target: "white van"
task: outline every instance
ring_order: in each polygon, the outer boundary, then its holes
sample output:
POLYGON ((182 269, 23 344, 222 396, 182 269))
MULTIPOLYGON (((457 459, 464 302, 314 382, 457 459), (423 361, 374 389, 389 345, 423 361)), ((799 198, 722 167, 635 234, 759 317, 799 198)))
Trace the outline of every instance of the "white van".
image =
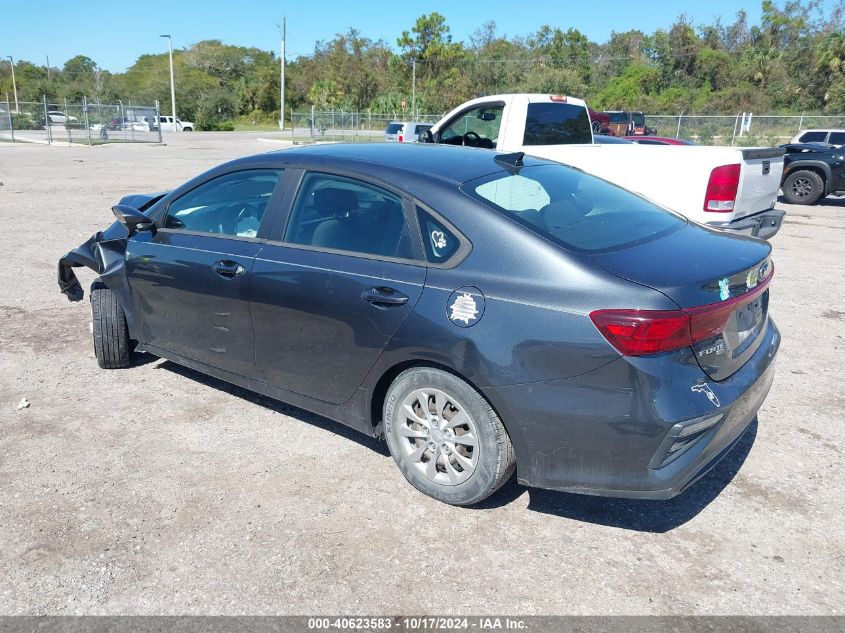
POLYGON ((419 134, 430 129, 434 124, 418 122, 391 122, 386 126, 384 142, 417 142, 419 134))

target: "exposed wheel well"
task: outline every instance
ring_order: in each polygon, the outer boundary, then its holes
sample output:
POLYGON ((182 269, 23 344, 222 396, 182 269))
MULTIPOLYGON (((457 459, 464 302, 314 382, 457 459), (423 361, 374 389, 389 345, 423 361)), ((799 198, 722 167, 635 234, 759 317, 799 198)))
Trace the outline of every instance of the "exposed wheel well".
POLYGON ((451 374, 464 381, 474 389, 486 400, 487 399, 482 390, 477 387, 472 381, 449 367, 432 361, 419 359, 405 361, 394 366, 384 373, 377 383, 372 393, 370 408, 371 412, 371 423, 376 432, 377 436, 382 434, 379 428, 382 422, 382 413, 387 390, 398 375, 407 370, 416 367, 423 367, 437 369, 451 374))

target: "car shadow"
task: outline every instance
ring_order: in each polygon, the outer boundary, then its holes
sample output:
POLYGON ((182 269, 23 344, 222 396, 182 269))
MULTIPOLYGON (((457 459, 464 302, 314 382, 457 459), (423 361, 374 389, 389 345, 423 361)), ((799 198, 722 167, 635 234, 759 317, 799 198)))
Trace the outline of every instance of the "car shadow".
MULTIPOLYGON (((819 200, 819 201, 812 205, 804 205, 808 209, 817 206, 824 206, 841 207, 845 208, 845 197, 839 197, 829 196, 819 200)), ((790 204, 783 195, 778 195, 777 201, 782 204, 790 204)), ((787 211, 787 217, 791 216, 795 214, 787 211)), ((803 206, 801 205, 791 205, 796 207, 803 206)))
MULTIPOLYGON (((756 438, 758 423, 755 418, 730 452, 705 476, 677 497, 663 501, 610 498, 569 493, 525 487, 517 482, 515 475, 495 494, 482 502, 468 507, 468 511, 500 508, 507 505, 528 492, 529 497, 528 510, 563 518, 639 532, 664 533, 682 525, 693 518, 715 499, 737 474, 748 456, 756 438)), ((210 387, 336 434, 388 458, 389 454, 385 441, 367 435, 325 417, 248 390, 169 361, 163 360, 155 368, 170 371, 210 387)), ((160 360, 148 354, 143 354, 150 359, 143 364, 160 360)))
MULTIPOLYGON (((641 532, 664 533, 682 525, 693 518, 715 499, 736 475, 745 461, 755 441, 758 424, 756 417, 730 452, 705 476, 677 497, 663 501, 609 498, 575 494, 530 488, 528 510, 595 524, 641 532)), ((508 504, 526 491, 513 477, 498 493, 474 508, 489 508, 508 504)))
MULTIPOLYGON (((377 438, 372 437, 325 417, 254 392, 183 366, 168 360, 163 360, 155 369, 164 369, 200 383, 206 386, 248 401, 267 409, 292 417, 299 421, 321 428, 357 443, 383 456, 390 456, 385 442, 377 438)), ((151 362, 161 360, 146 353, 145 355, 152 358, 151 362)))

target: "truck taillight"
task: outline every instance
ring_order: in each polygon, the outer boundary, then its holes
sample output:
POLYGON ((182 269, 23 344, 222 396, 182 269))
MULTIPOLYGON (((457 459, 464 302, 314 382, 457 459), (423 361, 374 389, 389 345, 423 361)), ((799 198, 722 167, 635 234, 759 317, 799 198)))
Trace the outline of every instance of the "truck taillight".
POLYGON ((398 142, 402 143, 404 141, 404 137, 401 133, 398 137, 398 142))
POLYGON ((740 163, 715 167, 711 172, 705 195, 703 210, 707 212, 728 212, 733 211, 738 189, 740 174, 740 163))
POLYGON ((767 289, 774 272, 773 264, 771 272, 756 288, 744 294, 713 304, 678 310, 660 311, 621 309, 597 310, 590 313, 590 318, 596 327, 610 344, 624 356, 638 356, 668 351, 692 345, 720 334, 736 311, 750 304, 767 289))

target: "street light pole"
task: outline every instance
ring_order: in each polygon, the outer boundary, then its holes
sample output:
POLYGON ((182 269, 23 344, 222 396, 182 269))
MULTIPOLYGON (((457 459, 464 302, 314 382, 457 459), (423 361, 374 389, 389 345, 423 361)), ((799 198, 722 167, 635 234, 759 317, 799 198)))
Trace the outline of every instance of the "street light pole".
POLYGON ((15 103, 15 109, 16 115, 19 111, 18 102, 18 98, 16 86, 15 73, 14 64, 12 56, 7 56, 9 60, 11 67, 11 74, 13 86, 13 90, 15 103))
MULTIPOLYGON (((174 66, 173 63, 173 51, 171 35, 161 35, 160 37, 169 39, 169 57, 170 77, 171 99, 173 123, 173 131, 178 131, 177 124, 177 116, 175 96, 174 66)), ((162 124, 158 121, 159 126, 162 124)))

